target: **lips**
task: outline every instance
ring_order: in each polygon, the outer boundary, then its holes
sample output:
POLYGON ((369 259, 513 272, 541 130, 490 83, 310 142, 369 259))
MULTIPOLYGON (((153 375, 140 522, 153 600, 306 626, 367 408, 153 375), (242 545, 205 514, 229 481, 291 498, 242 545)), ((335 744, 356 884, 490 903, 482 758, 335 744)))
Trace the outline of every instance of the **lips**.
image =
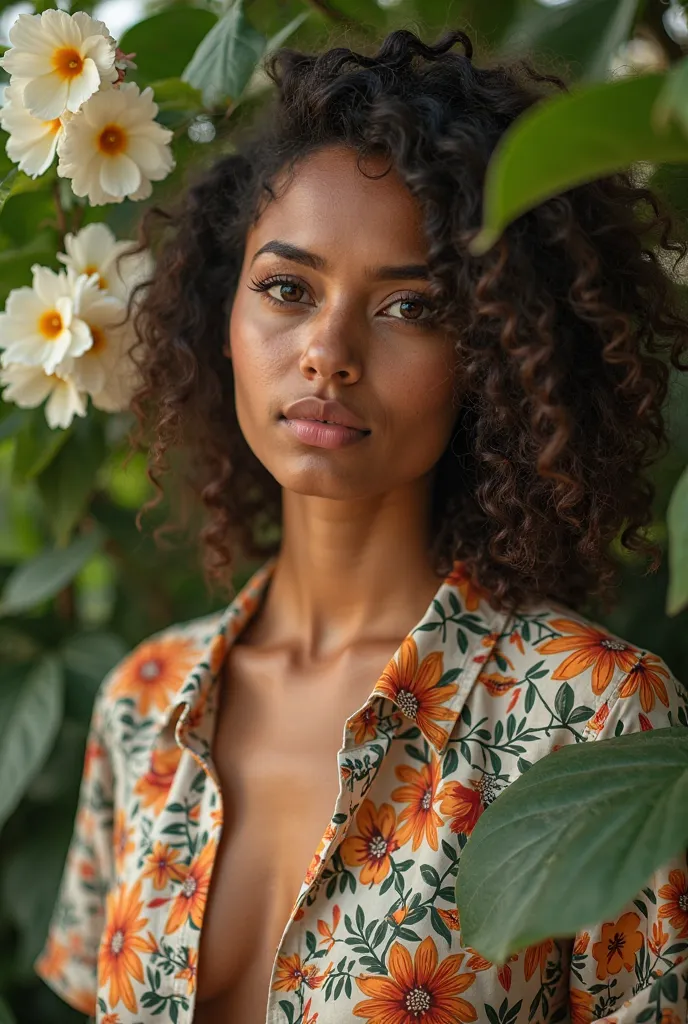
POLYGON ((281 417, 281 422, 299 442, 311 447, 325 449, 339 449, 346 448, 364 441, 372 433, 357 416, 340 403, 335 401, 323 401, 312 396, 297 401, 287 406, 281 417))
POLYGON ((284 418, 290 420, 311 420, 326 424, 342 426, 368 434, 370 431, 363 421, 339 402, 330 400, 324 401, 311 396, 296 401, 287 406, 282 414, 284 418))

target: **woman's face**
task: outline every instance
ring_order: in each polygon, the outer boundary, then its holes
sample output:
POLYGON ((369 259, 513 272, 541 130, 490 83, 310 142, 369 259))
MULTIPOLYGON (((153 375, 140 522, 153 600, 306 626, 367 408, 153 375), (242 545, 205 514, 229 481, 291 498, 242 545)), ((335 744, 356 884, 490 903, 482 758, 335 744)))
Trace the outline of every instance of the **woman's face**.
MULTIPOLYGON (((281 197, 269 203, 248 235, 241 274, 231 314, 229 340, 235 383, 235 400, 240 428, 255 455, 283 487, 298 493, 337 499, 365 498, 389 492, 423 478, 435 465, 451 438, 457 411, 452 405, 455 351, 445 331, 433 325, 428 281, 423 270, 428 255, 419 205, 394 171, 375 181, 358 171, 353 149, 331 146, 303 159, 281 197), (316 401, 295 408, 303 398, 316 401)), ((387 165, 375 159, 363 165, 367 173, 380 173, 387 165)))

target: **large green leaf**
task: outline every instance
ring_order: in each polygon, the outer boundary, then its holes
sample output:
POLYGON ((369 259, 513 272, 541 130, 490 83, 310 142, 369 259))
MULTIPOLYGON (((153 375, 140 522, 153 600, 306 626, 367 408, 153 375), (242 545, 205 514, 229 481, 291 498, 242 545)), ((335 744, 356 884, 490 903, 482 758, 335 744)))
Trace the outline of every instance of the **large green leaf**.
POLYGON ((136 52, 137 71, 127 74, 142 87, 159 80, 178 77, 207 33, 211 31, 217 20, 216 16, 207 9, 179 4, 170 6, 165 10, 139 22, 126 31, 118 44, 125 53, 136 52))
POLYGON ((517 950, 551 937, 571 936, 581 929, 613 917, 646 885, 653 871, 679 852, 688 842, 688 728, 675 727, 567 747, 545 757, 511 784, 483 813, 461 857, 456 892, 464 942, 492 962, 502 963, 517 950))
POLYGON ((251 77, 264 52, 266 43, 265 37, 251 26, 245 17, 242 0, 237 0, 202 40, 181 76, 183 80, 201 90, 205 105, 211 108, 238 99, 251 77))
POLYGON ((506 56, 530 56, 534 53, 549 58, 560 58, 568 64, 569 76, 591 79, 604 79, 609 67, 610 59, 621 43, 629 39, 640 0, 575 0, 562 4, 544 4, 535 0, 522 0, 519 12, 505 35, 502 48, 506 56))
POLYGON ((47 657, 24 672, 18 667, 6 668, 0 677, 0 828, 16 807, 28 786, 50 752, 62 718, 63 686, 62 674, 55 659, 47 657))
POLYGON ((67 547, 49 550, 44 552, 15 569, 6 582, 0 600, 0 615, 15 614, 30 608, 42 601, 53 597, 71 581, 102 544, 104 534, 100 528, 96 527, 89 532, 79 537, 67 547))
POLYGON ((0 997, 0 1024, 17 1024, 16 1019, 10 1007, 5 1000, 0 997))
POLYGON ((16 167, 10 170, 0 183, 0 210, 2 210, 7 200, 12 194, 17 177, 19 173, 16 167))
POLYGON ((653 121, 653 108, 664 82, 663 74, 647 75, 587 86, 542 102, 522 115, 501 138, 491 158, 486 174, 483 227, 470 248, 477 255, 492 246, 508 223, 546 199, 575 186, 624 168, 637 161, 644 160, 656 163, 688 161, 688 140, 674 124, 663 129, 653 121))
MULTIPOLYGON (((264 53, 264 57, 283 46, 310 17, 311 11, 302 11, 266 42, 264 53)), ((255 96, 270 86, 270 79, 262 67, 262 63, 258 63, 254 68, 250 78, 243 91, 243 98, 255 96)))
POLYGON ((102 423, 93 417, 87 417, 75 424, 75 429, 55 457, 36 480, 46 508, 46 516, 59 546, 64 546, 83 513, 95 485, 96 474, 106 455, 106 447, 102 423))
POLYGON ((686 468, 675 487, 667 511, 667 525, 669 536, 669 565, 670 579, 667 597, 666 613, 670 616, 676 615, 688 605, 688 468, 686 468))

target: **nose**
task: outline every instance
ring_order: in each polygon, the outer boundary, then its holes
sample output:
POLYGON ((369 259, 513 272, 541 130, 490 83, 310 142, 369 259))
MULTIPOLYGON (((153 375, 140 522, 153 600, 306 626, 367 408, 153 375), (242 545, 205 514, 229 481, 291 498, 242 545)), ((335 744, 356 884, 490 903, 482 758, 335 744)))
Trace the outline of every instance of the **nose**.
POLYGON ((361 352, 360 348, 351 343, 353 335, 358 333, 352 325, 352 319, 341 311, 328 316, 321 314, 308 325, 306 338, 304 343, 299 362, 301 372, 307 380, 326 380, 335 378, 344 383, 351 384, 359 380, 363 371, 361 352))

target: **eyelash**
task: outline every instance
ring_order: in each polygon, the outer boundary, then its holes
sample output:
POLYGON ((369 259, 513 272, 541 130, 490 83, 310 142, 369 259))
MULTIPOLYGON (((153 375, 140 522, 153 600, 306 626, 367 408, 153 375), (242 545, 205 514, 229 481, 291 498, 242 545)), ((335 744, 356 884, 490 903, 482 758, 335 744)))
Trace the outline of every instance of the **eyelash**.
MULTIPOLYGON (((298 305, 299 303, 289 303, 275 298, 268 294, 269 289, 278 284, 294 284, 306 290, 305 286, 295 278, 284 275, 274 275, 261 280, 252 278, 249 287, 256 292, 264 293, 264 297, 270 302, 279 307, 290 305, 298 305)), ((429 315, 420 320, 407 319, 400 317, 392 318, 414 326, 428 326, 434 319, 435 311, 428 301, 414 293, 406 293, 388 304, 393 305, 398 302, 411 301, 419 302, 429 311, 429 315)))

